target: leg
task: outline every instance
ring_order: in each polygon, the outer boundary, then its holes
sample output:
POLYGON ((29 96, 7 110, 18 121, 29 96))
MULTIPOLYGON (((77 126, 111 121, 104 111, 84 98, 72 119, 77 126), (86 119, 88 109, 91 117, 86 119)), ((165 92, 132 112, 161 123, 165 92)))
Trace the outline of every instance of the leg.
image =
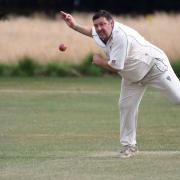
POLYGON ((180 82, 176 75, 175 74, 171 66, 168 66, 168 70, 161 75, 159 77, 148 82, 148 86, 149 85, 158 89, 164 94, 168 97, 169 100, 176 104, 180 104, 180 82))
POLYGON ((146 87, 142 85, 135 83, 131 83, 125 80, 122 80, 121 89, 121 94, 119 102, 120 110, 120 143, 124 146, 128 145, 132 145, 132 146, 136 144, 136 126, 137 122, 138 108, 143 95, 146 87))

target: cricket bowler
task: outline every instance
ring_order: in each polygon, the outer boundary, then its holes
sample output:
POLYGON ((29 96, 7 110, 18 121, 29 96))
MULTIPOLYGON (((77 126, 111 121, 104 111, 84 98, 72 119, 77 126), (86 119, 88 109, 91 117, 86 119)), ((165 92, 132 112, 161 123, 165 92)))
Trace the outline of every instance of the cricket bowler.
POLYGON ((60 14, 61 18, 65 21, 68 26, 78 32, 94 39, 98 46, 102 48, 106 54, 106 58, 104 58, 99 54, 94 54, 93 56, 92 63, 94 64, 118 73, 122 78, 119 104, 120 110, 120 141, 122 148, 120 151, 120 157, 127 158, 136 154, 138 150, 136 139, 136 131, 138 112, 139 104, 147 87, 153 87, 157 89, 170 99, 174 104, 180 104, 180 82, 174 72, 166 55, 163 51, 146 40, 135 30, 121 23, 115 21, 110 13, 104 10, 100 10, 93 15, 92 19, 93 23, 93 27, 91 28, 78 24, 71 14, 61 11, 60 14))

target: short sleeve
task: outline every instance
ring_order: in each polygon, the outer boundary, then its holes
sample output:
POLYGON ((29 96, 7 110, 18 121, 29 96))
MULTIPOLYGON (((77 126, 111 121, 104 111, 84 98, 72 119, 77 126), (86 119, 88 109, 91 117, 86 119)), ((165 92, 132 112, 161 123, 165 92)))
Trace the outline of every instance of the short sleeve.
POLYGON ((116 31, 118 32, 114 33, 112 46, 111 49, 109 56, 109 59, 108 63, 111 67, 115 69, 120 70, 124 68, 124 65, 127 54, 128 40, 126 34, 123 32, 116 31))

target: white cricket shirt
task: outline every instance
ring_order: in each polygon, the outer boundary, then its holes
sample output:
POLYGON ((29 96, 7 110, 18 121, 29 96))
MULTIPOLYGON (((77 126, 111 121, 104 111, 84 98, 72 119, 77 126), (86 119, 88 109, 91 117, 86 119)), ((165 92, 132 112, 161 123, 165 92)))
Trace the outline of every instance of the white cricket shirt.
POLYGON ((104 49, 108 59, 108 63, 112 68, 116 69, 123 78, 133 82, 136 82, 142 79, 147 73, 150 70, 154 63, 154 58, 161 58, 166 56, 163 52, 163 51, 158 48, 147 41, 136 31, 133 29, 120 23, 116 22, 115 23, 112 32, 111 36, 106 44, 104 44, 97 34, 94 27, 92 29, 92 36, 95 41, 97 45, 104 49))

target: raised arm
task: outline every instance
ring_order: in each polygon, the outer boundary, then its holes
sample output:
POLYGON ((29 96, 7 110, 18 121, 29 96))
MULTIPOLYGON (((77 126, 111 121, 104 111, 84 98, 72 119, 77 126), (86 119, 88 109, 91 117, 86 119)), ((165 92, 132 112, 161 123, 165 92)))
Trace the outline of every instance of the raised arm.
POLYGON ((62 11, 60 11, 60 15, 63 20, 65 21, 68 26, 78 32, 87 36, 92 37, 92 29, 84 26, 83 25, 79 25, 76 21, 72 15, 62 11))

